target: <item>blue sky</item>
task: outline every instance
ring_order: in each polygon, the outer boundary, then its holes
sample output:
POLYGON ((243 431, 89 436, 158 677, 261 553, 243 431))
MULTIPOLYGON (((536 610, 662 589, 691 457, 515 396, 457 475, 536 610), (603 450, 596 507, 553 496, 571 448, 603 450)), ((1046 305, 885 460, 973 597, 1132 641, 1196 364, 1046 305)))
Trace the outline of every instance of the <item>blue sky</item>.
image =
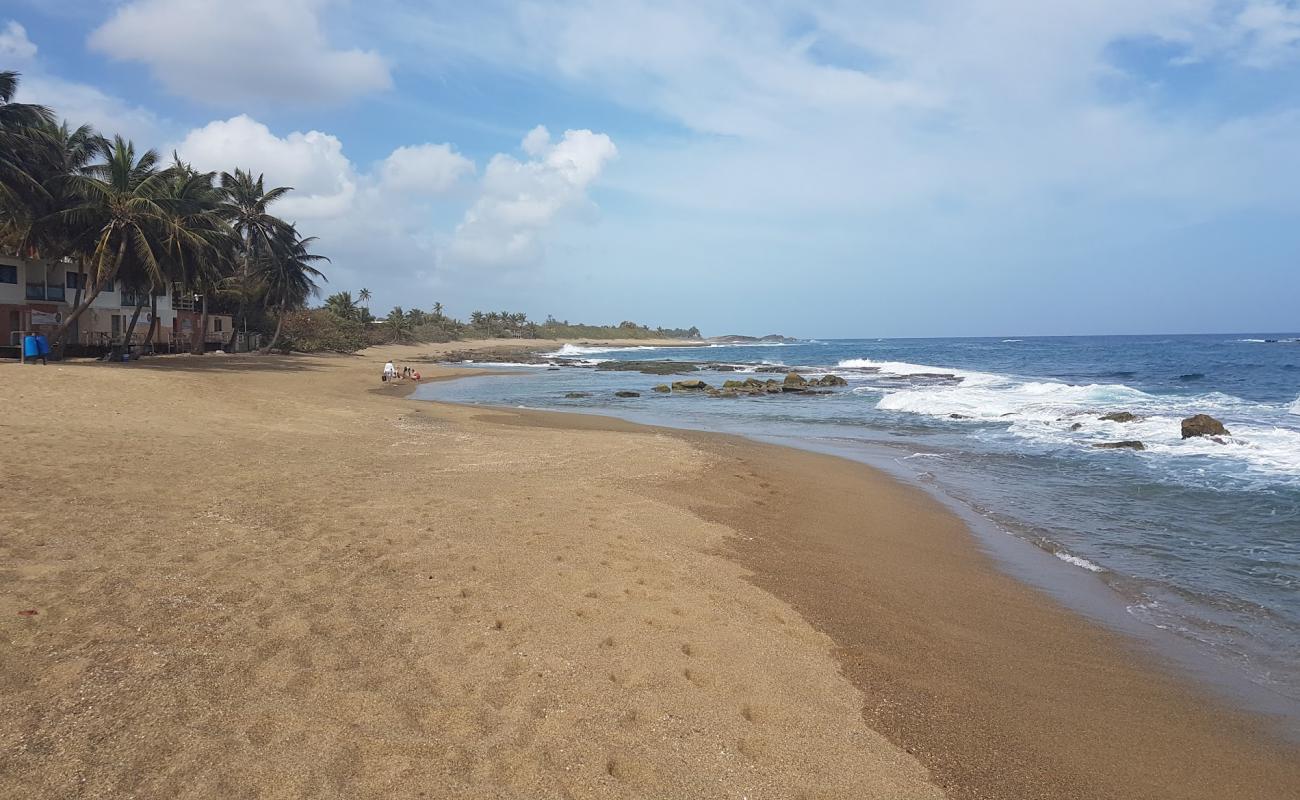
POLYGON ((443 305, 460 316, 476 308, 523 310, 536 317, 699 326, 709 333, 783 333, 808 336, 920 336, 1297 330, 1300 312, 1300 6, 1285 0, 1164 0, 823 2, 428 2, 424 0, 0 0, 0 67, 24 72, 22 97, 212 169, 251 168, 297 190, 282 208, 333 259, 327 291, 369 287, 377 308, 443 305))

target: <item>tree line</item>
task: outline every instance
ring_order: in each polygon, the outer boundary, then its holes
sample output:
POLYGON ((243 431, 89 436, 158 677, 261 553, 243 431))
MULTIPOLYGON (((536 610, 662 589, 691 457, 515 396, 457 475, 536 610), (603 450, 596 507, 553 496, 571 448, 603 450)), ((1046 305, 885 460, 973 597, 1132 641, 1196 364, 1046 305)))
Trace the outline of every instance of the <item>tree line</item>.
POLYGON ((232 311, 236 320, 226 349, 231 349, 238 331, 251 323, 255 331, 274 318, 274 330, 264 351, 277 346, 286 317, 316 295, 325 276, 315 265, 328 259, 311 251, 316 238, 302 236, 294 224, 272 214, 272 206, 291 191, 291 187, 266 187, 262 176, 237 168, 230 172, 203 172, 174 155, 167 163, 153 149, 138 151, 134 143, 118 135, 107 137, 86 124, 75 128, 42 105, 13 102, 21 76, 6 70, 0 74, 0 249, 24 258, 75 263, 78 276, 71 308, 59 325, 52 344, 56 354, 62 355, 70 329, 101 293, 114 284, 138 299, 124 340, 129 342, 146 303, 154 306, 146 342, 157 336, 156 297, 176 291, 202 299, 201 324, 191 344, 194 353, 204 352, 210 297, 232 311))
MULTIPOLYGON (((652 328, 628 320, 615 325, 590 325, 558 320, 551 316, 539 323, 528 319, 526 313, 506 311, 473 311, 466 322, 447 315, 441 302, 435 302, 429 312, 419 308, 394 307, 382 318, 373 315, 368 306, 371 292, 363 287, 355 297, 348 291, 341 291, 326 298, 320 312, 327 315, 327 319, 310 320, 316 312, 310 311, 294 315, 293 321, 310 327, 312 341, 331 339, 346 343, 355 336, 357 347, 373 344, 413 342, 439 342, 483 338, 542 339, 585 338, 665 338, 684 339, 701 338, 699 328, 652 328)), ((303 335, 296 323, 290 339, 303 335)))

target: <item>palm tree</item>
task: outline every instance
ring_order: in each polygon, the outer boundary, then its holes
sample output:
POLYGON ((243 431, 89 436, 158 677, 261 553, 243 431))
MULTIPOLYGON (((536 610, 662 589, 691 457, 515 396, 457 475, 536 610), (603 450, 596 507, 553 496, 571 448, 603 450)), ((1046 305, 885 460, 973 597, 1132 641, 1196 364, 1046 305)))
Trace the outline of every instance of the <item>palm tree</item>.
POLYGON ((374 318, 369 309, 369 301, 373 298, 369 289, 363 287, 358 293, 357 301, 360 306, 359 318, 361 322, 366 323, 372 322, 374 318))
POLYGON ((438 302, 434 302, 432 313, 436 320, 441 320, 443 317, 443 312, 444 308, 442 303, 438 302))
POLYGON ((359 309, 349 291, 342 291, 326 297, 325 308, 335 315, 347 320, 354 320, 359 319, 359 309))
MULTIPOLYGON (((23 202, 10 205, 2 221, 3 235, 13 252, 50 259, 76 258, 79 263, 72 307, 79 306, 86 287, 85 264, 93 249, 94 231, 84 226, 72 226, 57 218, 59 213, 80 204, 82 200, 69 178, 85 173, 101 139, 88 124, 72 130, 67 123, 43 122, 29 128, 29 150, 25 158, 27 174, 36 184, 17 187, 23 202)), ((62 357, 67 336, 61 336, 54 343, 56 358, 62 357)))
POLYGON ((161 281, 162 277, 155 251, 157 226, 166 213, 157 201, 163 186, 163 177, 157 169, 158 155, 151 149, 137 157, 134 144, 116 135, 112 143, 100 139, 94 148, 105 161, 87 167, 84 174, 67 176, 67 181, 80 197, 80 204, 54 213, 51 218, 71 230, 86 230, 93 233, 93 246, 91 250, 90 293, 75 306, 56 332, 56 340, 62 340, 69 328, 94 301, 108 284, 116 279, 129 250, 136 268, 161 281))
POLYGON ((53 113, 46 107, 40 105, 12 102, 18 87, 19 73, 12 71, 0 71, 0 206, 11 208, 22 204, 21 198, 41 191, 38 181, 28 174, 28 160, 33 153, 33 139, 37 128, 54 123, 53 113))
POLYGON ((409 319, 400 306, 392 308, 386 318, 384 323, 393 343, 409 340, 412 336, 412 327, 409 319))
POLYGON ((276 257, 264 259, 259 266, 259 277, 266 288, 265 299, 267 307, 276 309, 277 321, 273 336, 263 352, 270 352, 278 342, 284 320, 290 310, 301 308, 308 298, 319 294, 319 288, 314 279, 326 280, 324 274, 312 266, 313 263, 330 260, 324 256, 313 254, 309 251, 310 245, 316 241, 315 237, 300 238, 293 227, 282 233, 284 237, 277 245, 280 250, 276 257))
POLYGON ((223 200, 219 212, 244 243, 240 271, 227 283, 238 298, 236 320, 226 349, 231 349, 240 328, 240 322, 246 323, 246 311, 263 288, 257 284, 256 277, 265 259, 277 257, 277 244, 291 225, 268 211, 269 207, 290 191, 292 187, 278 187, 266 190, 262 173, 254 178, 252 173, 237 168, 234 173, 221 173, 220 183, 223 200))
MULTIPOLYGON (((204 335, 207 323, 207 295, 217 289, 234 270, 241 244, 238 237, 219 212, 222 200, 214 172, 199 172, 173 154, 174 164, 167 170, 165 184, 158 201, 166 213, 160 222, 158 234, 160 259, 164 281, 153 288, 165 292, 177 286, 184 293, 203 294, 204 301, 198 334, 191 340, 191 353, 202 354, 205 349, 204 335)), ((151 342, 157 330, 152 324, 147 339, 151 342)), ((155 298, 154 321, 157 319, 155 298)))

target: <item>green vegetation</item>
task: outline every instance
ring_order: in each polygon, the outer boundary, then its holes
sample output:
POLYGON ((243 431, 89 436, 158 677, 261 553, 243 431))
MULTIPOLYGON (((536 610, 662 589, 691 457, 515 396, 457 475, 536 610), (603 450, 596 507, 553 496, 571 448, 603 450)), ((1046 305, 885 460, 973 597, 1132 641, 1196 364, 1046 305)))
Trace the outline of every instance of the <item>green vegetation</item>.
MULTIPOLYGON (((69 329, 107 287, 116 286, 136 301, 125 339, 129 341, 143 309, 161 295, 176 293, 202 295, 201 331, 206 330, 210 301, 233 310, 236 330, 245 328, 271 335, 268 348, 276 345, 292 314, 316 294, 324 275, 313 265, 326 259, 309 251, 314 239, 301 236, 293 225, 272 214, 269 208, 292 189, 264 187, 263 178, 237 168, 233 173, 200 172, 174 156, 171 164, 163 164, 155 150, 138 151, 133 143, 118 136, 107 138, 87 126, 76 128, 56 123, 54 113, 44 106, 11 102, 18 88, 18 73, 0 71, 0 250, 30 259, 71 261, 80 275, 71 308, 54 336, 54 351, 60 355, 69 329)), ((203 353, 204 337, 199 335, 192 344, 194 352, 203 353)), ((145 336, 150 343, 156 334, 156 321, 145 336)))
POLYGON ((281 335, 284 348, 304 352, 335 352, 350 353, 364 348, 370 344, 365 326, 360 321, 344 319, 323 308, 294 311, 285 316, 281 335))
MULTIPOLYGON (((266 186, 262 176, 237 168, 232 172, 200 172, 175 156, 165 165, 154 150, 138 151, 131 141, 57 123, 53 112, 44 106, 11 102, 18 88, 18 73, 0 71, 0 250, 32 259, 72 261, 80 275, 70 309, 54 337, 55 352, 60 355, 71 326, 110 285, 137 299, 125 339, 129 341, 143 310, 160 296, 175 293, 202 297, 199 331, 207 331, 210 306, 234 314, 229 350, 240 329, 266 334, 268 350, 279 345, 298 350, 354 351, 370 344, 393 342, 440 342, 476 338, 590 338, 611 339, 700 338, 699 329, 654 329, 629 321, 606 326, 547 319, 540 324, 517 312, 473 312, 467 322, 447 316, 439 302, 431 310, 394 308, 381 320, 371 315, 369 289, 331 294, 320 309, 305 309, 325 277, 316 265, 327 259, 310 251, 316 238, 301 236, 294 225, 274 215, 273 206, 293 189, 266 186)), ((205 344, 201 334, 192 341, 193 352, 202 354, 205 344)), ((145 338, 155 340, 157 313, 145 338)))
MULTIPOLYGON (((383 319, 374 319, 368 309, 354 303, 351 292, 343 291, 327 297, 321 310, 342 321, 364 324, 367 332, 367 341, 372 344, 412 342, 433 343, 490 338, 523 339, 696 339, 701 337, 699 329, 652 328, 629 321, 607 326, 589 325, 556 320, 550 316, 541 324, 528 320, 525 313, 504 311, 498 312, 473 311, 467 323, 445 315, 441 303, 434 303, 432 311, 394 307, 383 319)), ((357 298, 369 299, 369 291, 362 289, 357 298)))

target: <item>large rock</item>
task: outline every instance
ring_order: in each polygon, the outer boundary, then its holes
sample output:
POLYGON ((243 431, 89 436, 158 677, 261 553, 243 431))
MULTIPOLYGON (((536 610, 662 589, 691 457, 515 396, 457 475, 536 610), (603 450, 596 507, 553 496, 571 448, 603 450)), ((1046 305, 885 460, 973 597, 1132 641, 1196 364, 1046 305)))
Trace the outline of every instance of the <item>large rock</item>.
POLYGON ((616 397, 623 398, 628 398, 639 397, 641 396, 639 392, 627 390, 621 390, 614 393, 616 397))
POLYGON ((671 388, 676 391, 702 391, 709 388, 708 384, 701 380, 697 379, 687 379, 673 382, 671 388))
POLYGON ((1222 422, 1208 415, 1200 414, 1182 420, 1181 425, 1182 439, 1205 436, 1224 436, 1231 435, 1222 422))
POLYGON ((724 381, 723 386, 724 389, 738 389, 746 386, 746 382, 738 380, 729 379, 724 381))
POLYGON ((569 392, 564 395, 566 399, 575 399, 589 397, 591 393, 587 392, 574 391, 576 392, 569 392))
POLYGON ((671 387, 665 384, 660 384, 653 387, 653 392, 664 393, 668 393, 671 391, 671 387))
POLYGON ((847 386, 848 384, 847 380, 839 376, 831 374, 827 374, 814 382, 818 385, 823 386, 847 386))
POLYGON ((1127 423, 1137 421, 1142 418, 1129 412, 1113 412, 1101 416, 1100 419, 1104 421, 1110 421, 1122 423, 1127 423))
POLYGON ((797 373, 792 372, 785 375, 783 386, 783 391, 802 391, 807 387, 808 381, 797 373))
POLYGON ((1130 449, 1140 451, 1145 450, 1145 446, 1141 441, 1133 440, 1127 440, 1115 442, 1093 444, 1094 448, 1105 449, 1130 449))

